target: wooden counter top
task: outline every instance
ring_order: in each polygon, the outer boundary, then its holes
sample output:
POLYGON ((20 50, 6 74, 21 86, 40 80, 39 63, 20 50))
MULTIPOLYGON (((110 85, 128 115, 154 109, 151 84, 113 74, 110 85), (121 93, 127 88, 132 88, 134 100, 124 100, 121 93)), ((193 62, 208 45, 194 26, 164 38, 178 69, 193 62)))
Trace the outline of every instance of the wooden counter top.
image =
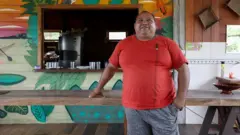
MULTIPOLYGON (((109 91, 110 90, 105 90, 104 92, 105 98, 91 98, 93 99, 88 98, 88 96, 91 91, 87 90, 76 91, 58 90, 44 90, 46 91, 40 90, 16 90, 12 91, 1 91, 0 98, 0 105, 38 105, 36 104, 45 105, 107 105, 120 106, 121 104, 121 91, 117 90, 109 91)), ((221 91, 211 90, 212 91, 200 90, 189 90, 187 96, 186 101, 186 105, 189 106, 240 106, 240 92, 235 90, 233 95, 228 95, 220 94, 221 91)))
POLYGON ((221 90, 189 90, 187 96, 186 105, 191 106, 240 106, 240 90, 236 91, 233 91, 233 94, 229 95, 224 94, 220 94, 221 92, 221 90))
MULTIPOLYGON (((88 94, 89 95, 91 91, 87 90, 72 91, 64 90, 44 90, 46 91, 40 90, 12 90, 14 91, 9 91, 8 93, 0 95, 0 105, 31 105, 33 104, 38 105, 36 104, 43 105, 115 105, 113 106, 121 105, 121 91, 104 91, 104 94, 105 98, 88 98, 88 94)), ((0 91, 3 92, 7 92, 5 91, 0 91)))

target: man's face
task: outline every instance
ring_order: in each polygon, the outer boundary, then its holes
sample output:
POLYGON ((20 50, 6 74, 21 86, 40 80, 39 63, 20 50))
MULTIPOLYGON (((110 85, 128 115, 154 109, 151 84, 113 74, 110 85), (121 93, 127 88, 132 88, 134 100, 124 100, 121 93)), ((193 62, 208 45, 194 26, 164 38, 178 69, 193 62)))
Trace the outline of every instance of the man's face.
POLYGON ((156 26, 155 21, 152 15, 148 13, 143 13, 138 16, 134 25, 135 31, 136 33, 139 37, 148 38, 150 37, 151 39, 155 34, 156 30, 156 26))

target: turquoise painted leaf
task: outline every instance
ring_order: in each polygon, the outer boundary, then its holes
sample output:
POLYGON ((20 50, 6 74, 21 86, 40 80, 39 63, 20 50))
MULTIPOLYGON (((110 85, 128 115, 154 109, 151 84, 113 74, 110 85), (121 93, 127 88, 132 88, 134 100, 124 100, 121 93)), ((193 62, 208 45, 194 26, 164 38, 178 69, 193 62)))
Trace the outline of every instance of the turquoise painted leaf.
POLYGON ((138 4, 138 0, 131 0, 131 4, 138 4))
POLYGON ((110 4, 122 4, 123 2, 123 0, 110 0, 110 4))
POLYGON ((30 45, 34 45, 37 46, 38 42, 38 29, 37 31, 38 27, 38 19, 37 15, 30 15, 29 19, 28 20, 28 26, 27 33, 28 41, 30 45))
POLYGON ((98 83, 97 81, 94 81, 89 88, 89 90, 93 90, 97 87, 98 83))
POLYGON ((119 78, 119 80, 117 80, 112 89, 113 90, 122 90, 122 82, 119 78))
POLYGON ((7 116, 7 112, 5 112, 5 111, 0 109, 0 118, 5 118, 7 116))
POLYGON ((99 0, 83 0, 83 3, 87 5, 90 4, 98 4, 99 2, 99 0))
POLYGON ((31 107, 31 111, 34 116, 35 116, 36 120, 38 120, 40 122, 44 122, 45 124, 46 120, 46 113, 45 115, 44 110, 41 106, 35 105, 37 106, 33 105, 31 107))
POLYGON ((46 116, 46 117, 50 115, 54 109, 54 106, 52 105, 44 105, 40 107, 44 108, 43 109, 46 116))
POLYGON ((0 74, 0 85, 9 86, 9 85, 13 85, 23 82, 26 78, 27 77, 17 74, 0 74))
POLYGON ((4 109, 8 112, 13 113, 17 113, 23 115, 27 115, 28 113, 28 106, 4 106, 4 109))
POLYGON ((71 87, 70 90, 81 90, 81 88, 77 85, 75 85, 71 87))

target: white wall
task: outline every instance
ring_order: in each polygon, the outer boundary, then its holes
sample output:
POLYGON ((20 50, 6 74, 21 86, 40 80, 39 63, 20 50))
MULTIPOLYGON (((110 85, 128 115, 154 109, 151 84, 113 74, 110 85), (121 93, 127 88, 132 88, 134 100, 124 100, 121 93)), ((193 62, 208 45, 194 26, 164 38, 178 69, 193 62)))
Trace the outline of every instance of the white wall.
MULTIPOLYGON (((216 81, 215 77, 220 75, 220 64, 193 64, 189 63, 190 70, 190 74, 191 80, 189 89, 200 89, 211 90, 216 89, 212 84, 216 81)), ((202 48, 198 51, 186 51, 186 56, 190 61, 191 62, 198 59, 202 59, 208 61, 219 59, 228 60, 239 60, 240 62, 240 54, 230 55, 232 54, 226 54, 225 51, 225 43, 220 42, 210 43, 212 42, 208 43, 202 43, 202 48)), ((200 124, 204 121, 202 117, 204 117, 206 112, 206 107, 187 106, 185 115, 186 117, 186 124, 200 124)), ((240 64, 236 65, 230 64, 226 64, 225 76, 227 77, 229 73, 229 72, 233 72, 236 77, 240 78, 240 64)), ((217 121, 216 116, 214 122, 216 123, 217 121)))

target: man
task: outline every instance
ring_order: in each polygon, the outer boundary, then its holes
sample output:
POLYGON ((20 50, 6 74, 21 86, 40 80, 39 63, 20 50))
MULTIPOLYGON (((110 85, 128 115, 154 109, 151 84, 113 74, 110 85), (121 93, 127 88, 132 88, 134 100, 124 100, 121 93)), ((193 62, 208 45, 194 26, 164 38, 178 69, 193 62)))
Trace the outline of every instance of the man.
POLYGON ((123 70, 123 85, 122 104, 124 107, 127 120, 127 127, 128 135, 179 135, 177 120, 177 114, 178 110, 183 108, 185 103, 185 95, 189 85, 189 71, 186 59, 175 42, 165 37, 155 35, 156 27, 154 16, 150 13, 146 11, 142 11, 137 17, 134 26, 136 34, 128 37, 125 39, 119 42, 109 60, 109 64, 104 71, 102 75, 98 86, 89 96, 90 98, 102 95, 101 91, 106 83, 113 77, 115 70, 120 66, 123 70), (174 85, 170 70, 175 68, 178 72, 178 90, 176 95, 174 85))

